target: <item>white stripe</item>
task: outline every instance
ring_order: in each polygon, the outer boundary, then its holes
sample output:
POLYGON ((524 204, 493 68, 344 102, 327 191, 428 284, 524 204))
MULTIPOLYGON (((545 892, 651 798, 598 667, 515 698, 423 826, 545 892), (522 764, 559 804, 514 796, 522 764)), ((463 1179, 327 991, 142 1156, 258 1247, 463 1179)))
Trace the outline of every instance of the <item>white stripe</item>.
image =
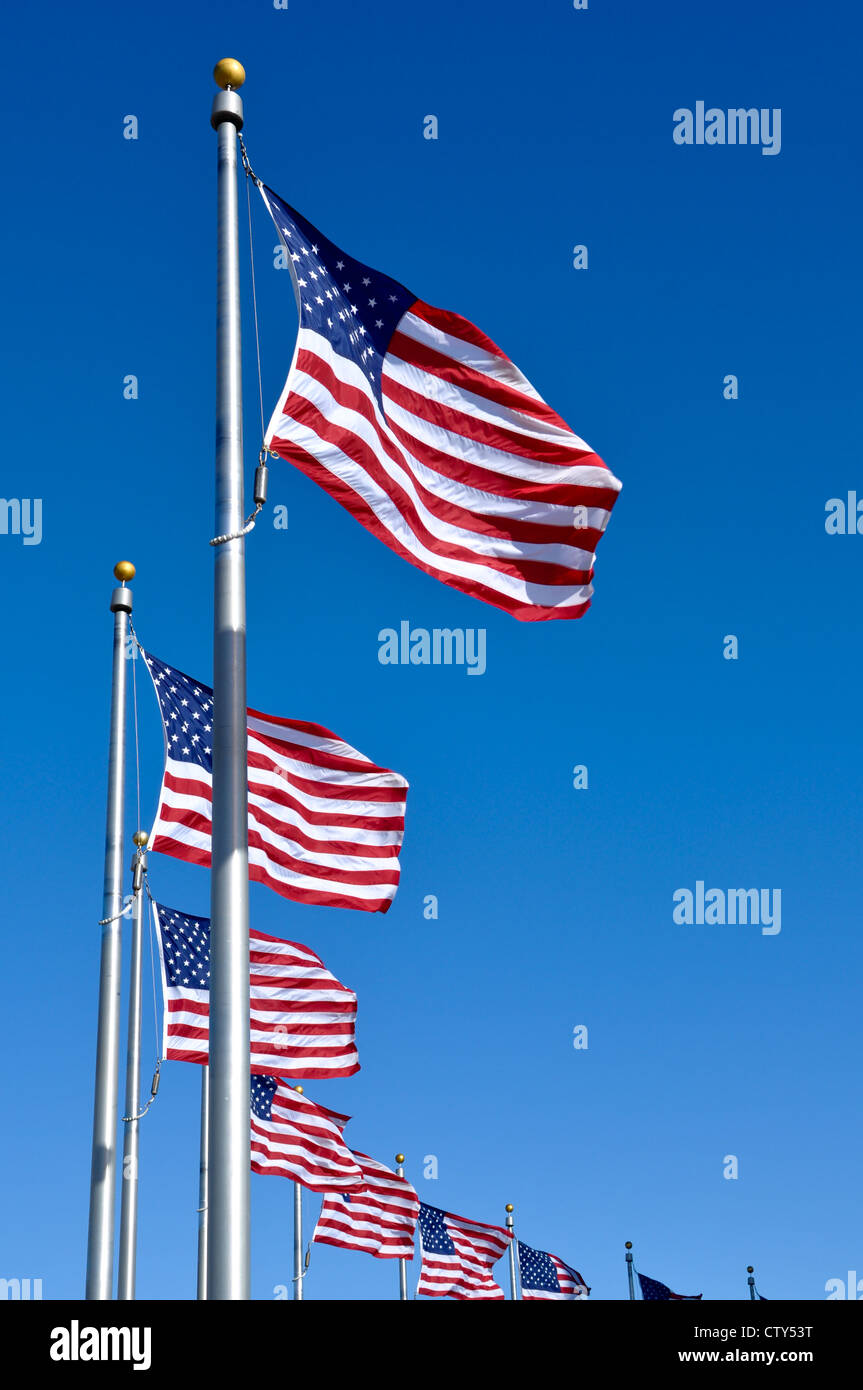
POLYGON ((522 392, 536 401, 545 404, 539 393, 514 363, 507 358, 501 358, 470 342, 448 333, 408 310, 397 325, 397 331, 415 340, 495 381, 500 382, 522 392))
POLYGON ((551 442, 576 451, 592 453, 589 445, 567 428, 529 416, 435 375, 421 367, 409 364, 389 351, 383 362, 382 375, 455 413, 481 420, 524 437, 525 448, 529 446, 531 440, 551 442))

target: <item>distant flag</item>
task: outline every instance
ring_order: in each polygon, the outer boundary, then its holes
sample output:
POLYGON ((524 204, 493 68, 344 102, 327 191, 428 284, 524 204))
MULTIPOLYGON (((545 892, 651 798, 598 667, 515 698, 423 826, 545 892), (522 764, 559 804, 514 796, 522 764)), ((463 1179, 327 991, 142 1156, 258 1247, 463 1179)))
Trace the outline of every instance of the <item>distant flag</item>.
POLYGON ((638 1276, 640 1283, 643 1300, 674 1301, 696 1301, 701 1299, 703 1295, 681 1295, 673 1292, 665 1285, 639 1273, 638 1276))
POLYGON ((591 1293, 582 1276, 558 1257, 549 1253, 532 1249, 519 1240, 516 1244, 520 1279, 523 1300, 555 1300, 560 1301, 586 1298, 591 1293))
POLYGON ((431 1297, 450 1297, 456 1299, 504 1299, 504 1292, 492 1277, 491 1268, 508 1248, 510 1234, 506 1229, 469 1220, 421 1202, 419 1213, 419 1225, 422 1262, 417 1292, 431 1297))
MULTIPOLYGON (((288 898, 305 903, 386 912, 394 898, 399 879, 399 851, 403 837, 407 783, 402 776, 378 766, 322 726, 249 711, 248 716, 249 820, 249 876, 288 898)), ((210 866, 212 806, 212 690, 144 652, 160 705, 166 739, 166 761, 158 808, 149 848, 195 864, 210 866)))
POLYGON ((602 461, 546 402, 500 348, 466 318, 425 304, 398 282, 347 255, 269 189, 258 185, 285 246, 299 307, 300 327, 289 375, 265 437, 269 449, 299 467, 376 536, 407 561, 449 585, 526 620, 580 617, 590 605, 595 550, 621 486, 602 461))
POLYGON ((368 1253, 378 1258, 413 1259, 414 1236, 420 1204, 416 1192, 408 1181, 369 1156, 354 1151, 353 1156, 362 1170, 363 1185, 341 1193, 325 1193, 318 1222, 313 1237, 313 1241, 368 1253))
MULTIPOLYGON (((251 1072, 273 1074, 285 1073, 298 1080, 349 1076, 360 1070, 355 1035, 357 996, 338 981, 308 947, 250 930, 251 1072)), ((208 1063, 210 954, 210 920, 205 917, 195 917, 154 902, 153 909, 159 947, 165 1003, 163 1057, 204 1064, 208 1063)))
POLYGON ((251 1081, 251 1169, 258 1174, 285 1176, 317 1192, 359 1187, 363 1184, 363 1172, 342 1139, 342 1130, 350 1118, 316 1104, 280 1078, 253 1074, 251 1081))

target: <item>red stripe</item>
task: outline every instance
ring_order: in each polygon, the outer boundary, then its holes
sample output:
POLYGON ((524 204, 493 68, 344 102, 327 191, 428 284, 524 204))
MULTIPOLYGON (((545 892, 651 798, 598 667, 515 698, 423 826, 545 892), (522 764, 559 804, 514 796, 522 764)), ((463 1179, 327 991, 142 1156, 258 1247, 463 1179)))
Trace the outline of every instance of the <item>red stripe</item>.
POLYGON ((438 308, 418 299, 411 305, 407 311, 422 319, 431 325, 452 336, 463 340, 488 352, 507 362, 509 358, 494 342, 470 321, 456 313, 438 308))
MULTIPOLYGON (((359 763, 357 759, 338 756, 324 750, 312 748, 275 737, 250 728, 249 735, 284 756, 315 766, 319 766, 328 770, 345 772, 358 778, 373 775, 393 776, 386 769, 379 768, 369 762, 359 763)), ((391 799, 404 798, 405 787, 380 788, 391 793, 391 799)))

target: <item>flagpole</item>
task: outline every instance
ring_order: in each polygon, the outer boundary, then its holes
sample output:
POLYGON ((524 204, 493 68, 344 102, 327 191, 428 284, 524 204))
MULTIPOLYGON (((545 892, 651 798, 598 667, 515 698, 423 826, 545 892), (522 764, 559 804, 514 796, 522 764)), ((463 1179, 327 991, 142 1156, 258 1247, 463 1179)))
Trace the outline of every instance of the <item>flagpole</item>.
POLYGON ((750 1266, 747 1269, 748 1278, 747 1281, 749 1288, 750 1301, 755 1301, 756 1299, 754 1272, 754 1267, 750 1266))
POLYGON ((201 1100, 199 1178, 197 1300, 207 1301, 208 1216, 209 1186, 208 1158, 209 1138, 209 1067, 205 1064, 201 1069, 201 1100))
POLYGON ((135 576, 135 567, 129 562, 118 562, 113 572, 120 585, 112 593, 110 608, 114 616, 112 685, 108 765, 108 785, 103 889, 103 911, 101 948, 86 1281, 86 1299, 111 1300, 113 1292, 114 1218, 115 1208, 117 1101, 119 1073, 122 947, 119 915, 122 905, 126 684, 126 650, 129 615, 132 611, 132 591, 127 585, 135 576))
POLYGON ((514 1231, 513 1204, 506 1204, 506 1226, 512 1235, 509 1244, 509 1256, 511 1297, 514 1301, 519 1299, 518 1282, 516 1268, 515 1233, 514 1231))
POLYGON ((628 1280, 629 1288, 629 1300, 635 1300, 635 1292, 633 1268, 632 1242, 627 1241, 625 1244, 628 1280))
POLYGON ((295 1301, 303 1301, 302 1243, 303 1239, 302 1222, 302 1185, 296 1180, 293 1185, 294 1189, 293 1197, 294 1219, 294 1286, 293 1297, 295 1301))
POLYGON ((237 202, 237 134, 243 123, 243 104, 236 90, 246 80, 243 68, 235 59, 222 59, 213 72, 220 91, 214 99, 211 122, 218 135, 218 242, 216 445, 216 530, 214 590, 213 803, 212 823, 209 1150, 208 1299, 243 1300, 250 1298, 249 947, 245 577, 243 527, 242 375, 237 202))
MULTIPOLYGON (((293 1236, 294 1256, 293 1301, 303 1301, 302 1232, 302 1185, 294 1180, 293 1187, 293 1208, 294 1230, 293 1236)), ((304 1095, 304 1088, 300 1084, 294 1088, 299 1095, 304 1095)))
MULTIPOLYGON (((399 1266, 399 1301, 408 1301, 407 1284, 407 1260, 401 1257, 398 1262, 399 1266)), ((396 1173, 398 1177, 404 1178, 404 1170, 405 1154, 399 1153, 395 1156, 396 1166, 396 1173)))
POLYGON ((123 1156, 121 1180, 121 1203, 118 1266, 118 1301, 127 1301, 135 1299, 138 1201, 140 1074, 142 991, 142 946, 143 876, 146 869, 145 847, 149 838, 147 832, 138 829, 133 838, 137 849, 132 862, 133 890, 131 921, 130 964, 123 1156))

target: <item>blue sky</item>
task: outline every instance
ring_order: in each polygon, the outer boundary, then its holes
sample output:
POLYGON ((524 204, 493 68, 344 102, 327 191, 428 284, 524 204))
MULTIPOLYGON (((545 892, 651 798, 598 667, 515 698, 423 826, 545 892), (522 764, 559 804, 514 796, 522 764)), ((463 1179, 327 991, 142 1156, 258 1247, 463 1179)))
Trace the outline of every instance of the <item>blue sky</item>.
MULTIPOLYGON (((400 893, 385 918, 293 905, 252 884, 252 924, 311 946, 360 997, 360 1074, 306 1092, 352 1117, 350 1141, 386 1162, 401 1148, 422 1199, 479 1220, 500 1221, 512 1200, 520 1238, 577 1266, 599 1299, 625 1298, 624 1240, 645 1273, 708 1299, 745 1297, 747 1263, 770 1298, 823 1299, 825 1282, 860 1266, 859 973, 860 537, 825 534, 825 502, 859 488, 858 17, 848 5, 609 3, 490 3, 227 5, 49 6, 20 12, 3 94, 11 137, 4 222, 4 497, 43 499, 42 544, 0 534, 6 678, 0 691, 5 827, 0 845, 5 925, 0 1011, 5 1068, 1 1276, 42 1278, 46 1298, 81 1294, 86 1241, 114 561, 134 560, 137 628, 147 648, 205 681, 211 680, 215 139, 209 125, 213 62, 229 53, 245 62, 246 141, 258 174, 344 248, 489 332, 624 483, 598 557, 594 606, 581 622, 523 625, 409 568, 289 465, 273 463, 270 500, 289 507, 286 532, 265 515, 248 544, 249 700, 262 710, 321 722, 411 781, 400 893), (380 665, 377 633, 403 619, 419 627, 485 627, 488 671, 380 665), (675 145, 673 111, 706 105, 782 109, 782 150, 675 145), (782 930, 673 923, 672 894, 696 884, 782 889, 782 930), (572 269, 573 245, 588 246, 589 269, 572 269), (439 140, 422 139, 425 115, 438 115, 439 140), (424 920, 425 895, 439 897, 439 920, 424 920), (588 766, 589 788, 573 789, 574 765, 588 766), (723 399, 725 375, 738 376, 739 399, 723 399), (738 636, 739 659, 723 659, 725 635, 738 636), (438 1180, 422 1178, 424 1156, 438 1157, 438 1180), (589 1027, 587 1051, 571 1046, 577 1024, 589 1027), (139 377, 139 399, 122 398, 128 373, 139 377), (138 116, 139 139, 122 138, 126 115, 138 116)), ((174 1062, 142 1130, 140 1297, 189 1298, 195 1288, 198 1069, 174 1062)), ((265 408, 272 409, 289 365, 296 319, 287 273, 273 269, 274 232, 254 205, 265 408)), ((266 1299, 291 1276, 291 1185, 253 1176, 253 1297, 266 1299)), ((394 1264, 315 1246, 306 1297, 389 1298, 397 1291, 394 1264)), ((143 820, 154 812, 163 755, 156 701, 138 670, 143 820)), ((152 855, 152 889, 167 904, 207 912, 206 871, 152 855)), ((244 231, 245 403, 249 479, 260 443, 244 231)), ((145 992, 145 1083, 156 1043, 145 992)))

